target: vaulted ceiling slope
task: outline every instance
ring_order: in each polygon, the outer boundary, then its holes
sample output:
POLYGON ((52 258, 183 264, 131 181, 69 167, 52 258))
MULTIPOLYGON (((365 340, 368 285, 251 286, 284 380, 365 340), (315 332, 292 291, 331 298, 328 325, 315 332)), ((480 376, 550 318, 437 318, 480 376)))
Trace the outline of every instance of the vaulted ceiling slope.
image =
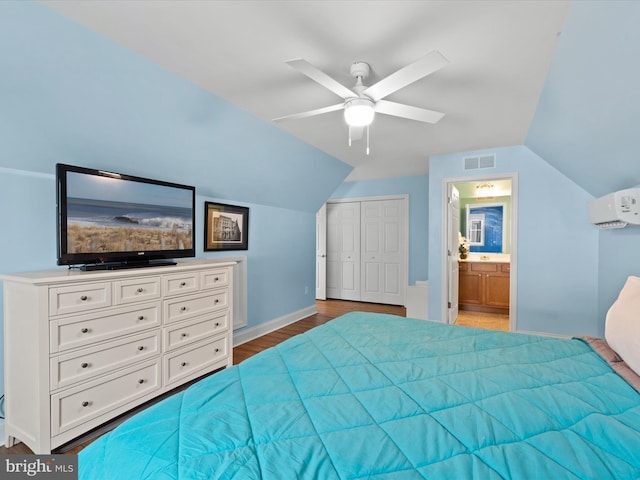
POLYGON ((637 59, 640 48, 640 1, 613 1, 577 1, 572 4, 539 104, 526 141, 526 145, 594 196, 598 197, 619 189, 640 185, 640 64, 637 59))
POLYGON ((276 117, 340 103, 340 98, 284 63, 300 56, 349 88, 355 83, 348 70, 354 61, 368 62, 373 70, 366 84, 372 84, 437 49, 451 62, 446 67, 392 94, 385 99, 446 113, 444 118, 434 125, 378 114, 370 130, 371 155, 365 155, 364 139, 349 147, 347 129, 341 111, 277 124, 279 128, 355 167, 347 180, 358 180, 424 174, 428 172, 428 155, 524 144, 570 2, 562 0, 418 1, 322 1, 238 1, 64 1, 52 0, 44 4, 222 98, 268 122, 276 117))
POLYGON ((81 165, 197 186, 198 194, 216 198, 315 212, 351 171, 352 167, 211 93, 105 37, 36 2, 0 1, 0 118, 0 167, 53 175, 56 162, 81 165))

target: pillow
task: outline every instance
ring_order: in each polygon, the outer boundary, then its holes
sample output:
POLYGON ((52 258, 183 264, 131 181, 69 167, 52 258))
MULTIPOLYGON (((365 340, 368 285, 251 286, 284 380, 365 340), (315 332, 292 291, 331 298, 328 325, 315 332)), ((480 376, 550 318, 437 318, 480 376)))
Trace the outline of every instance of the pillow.
POLYGON ((605 339, 610 346, 627 364, 631 369, 640 375, 640 277, 629 276, 617 299, 607 313, 605 327, 605 339))

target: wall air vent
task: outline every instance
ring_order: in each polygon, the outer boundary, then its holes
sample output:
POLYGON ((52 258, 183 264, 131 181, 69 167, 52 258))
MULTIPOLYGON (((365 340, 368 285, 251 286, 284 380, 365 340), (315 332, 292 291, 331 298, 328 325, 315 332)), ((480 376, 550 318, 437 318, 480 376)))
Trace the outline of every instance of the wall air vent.
POLYGON ((488 155, 464 157, 464 170, 469 170, 491 168, 495 168, 495 154, 488 154, 488 155))

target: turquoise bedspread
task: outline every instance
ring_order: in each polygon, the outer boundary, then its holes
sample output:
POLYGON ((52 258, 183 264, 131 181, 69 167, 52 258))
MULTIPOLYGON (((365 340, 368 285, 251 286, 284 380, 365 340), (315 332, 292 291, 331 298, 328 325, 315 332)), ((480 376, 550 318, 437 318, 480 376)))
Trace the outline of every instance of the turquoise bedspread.
POLYGON ((130 419, 79 453, 80 479, 153 479, 318 480, 367 478, 380 480, 429 479, 640 479, 640 395, 622 379, 586 344, 579 340, 567 340, 458 327, 388 315, 355 312, 343 316, 214 375, 130 419))

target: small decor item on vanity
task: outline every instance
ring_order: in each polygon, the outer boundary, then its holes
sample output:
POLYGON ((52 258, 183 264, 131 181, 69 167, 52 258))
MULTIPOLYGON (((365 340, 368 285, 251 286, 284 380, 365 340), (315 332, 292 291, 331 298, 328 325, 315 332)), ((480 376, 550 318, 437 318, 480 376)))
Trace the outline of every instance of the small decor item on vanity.
POLYGON ((458 247, 460 259, 466 259, 468 255, 469 251, 469 244, 466 238, 467 237, 462 236, 460 232, 459 233, 459 249, 458 247))
POLYGON ((204 251, 221 250, 248 250, 248 226, 249 208, 218 203, 209 202, 205 202, 205 236, 204 251))

